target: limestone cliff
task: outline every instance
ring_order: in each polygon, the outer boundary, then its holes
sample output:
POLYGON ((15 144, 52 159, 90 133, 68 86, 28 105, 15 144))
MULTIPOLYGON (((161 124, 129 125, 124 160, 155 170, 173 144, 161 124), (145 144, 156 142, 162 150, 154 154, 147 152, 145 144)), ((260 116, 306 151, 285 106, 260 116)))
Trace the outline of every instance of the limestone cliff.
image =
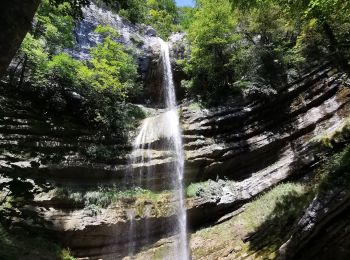
MULTIPOLYGON (((332 134, 345 125, 350 109, 350 81, 347 75, 329 63, 313 67, 296 81, 282 87, 278 94, 264 101, 238 97, 225 107, 203 108, 199 104, 183 99, 180 106, 185 154, 185 183, 189 188, 198 185, 198 189, 187 200, 188 225, 191 231, 191 247, 194 259, 273 259, 277 257, 288 259, 327 259, 336 252, 337 259, 346 259, 349 255, 349 189, 340 185, 327 189, 324 193, 310 192, 306 196, 298 185, 316 186, 318 169, 338 150, 344 147, 349 141, 348 134, 333 143, 332 149, 322 147, 315 141, 320 137, 332 134), (262 211, 256 210, 259 200, 267 204, 272 201, 270 194, 277 191, 282 194, 270 210, 271 215, 261 217, 265 222, 246 226, 262 211), (286 221, 277 213, 295 205, 297 208, 286 221), (283 236, 275 236, 275 227, 279 221, 284 225, 283 236), (289 183, 298 184, 291 192, 285 192, 281 187, 291 188, 289 183)), ((41 192, 19 210, 39 217, 41 223, 33 223, 29 217, 18 221, 27 226, 35 227, 39 226, 51 231, 59 241, 70 248, 75 256, 84 259, 120 259, 128 256, 130 246, 136 249, 138 259, 163 259, 163 252, 172 241, 173 231, 171 227, 174 217, 173 199, 168 191, 170 179, 167 169, 170 155, 159 149, 157 136, 150 142, 154 148, 147 163, 143 165, 133 164, 128 160, 132 144, 122 145, 117 138, 101 136, 98 130, 88 128, 72 115, 53 116, 45 113, 37 106, 20 96, 13 97, 4 83, 1 87, 0 112, 0 147, 2 151, 0 159, 0 172, 4 178, 18 176, 32 181, 41 192), (135 189, 129 187, 136 178, 140 187, 135 189), (99 151, 104 151, 109 156, 96 156, 99 151), (150 176, 146 174, 149 168, 155 173, 150 176), (131 229, 135 231, 133 237, 129 235, 131 229)), ((121 32, 120 41, 138 50, 140 71, 145 83, 143 104, 154 107, 145 110, 157 118, 163 111, 157 105, 161 96, 158 80, 162 72, 159 66, 159 51, 154 30, 146 26, 129 24, 118 16, 93 6, 85 11, 85 19, 77 27, 78 46, 70 52, 82 59, 88 58, 87 48, 95 44, 93 29, 100 23, 109 23, 121 32)))

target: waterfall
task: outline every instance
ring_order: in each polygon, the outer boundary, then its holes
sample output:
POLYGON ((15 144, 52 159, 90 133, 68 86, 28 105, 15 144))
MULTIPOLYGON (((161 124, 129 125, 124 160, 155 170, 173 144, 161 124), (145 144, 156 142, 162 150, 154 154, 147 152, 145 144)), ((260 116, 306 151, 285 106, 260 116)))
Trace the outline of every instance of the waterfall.
MULTIPOLYGON (((134 142, 134 149, 132 155, 133 159, 132 163, 138 170, 132 175, 137 177, 139 184, 146 182, 149 185, 148 179, 152 179, 153 170, 152 169, 152 147, 156 146, 168 154, 171 158, 166 174, 170 174, 171 183, 176 205, 173 206, 176 210, 176 223, 173 229, 176 236, 176 242, 171 253, 169 251, 169 259, 187 260, 189 257, 187 236, 186 217, 186 209, 183 182, 184 168, 184 158, 182 136, 174 86, 170 57, 169 45, 159 38, 161 50, 160 55, 163 67, 163 74, 164 110, 161 114, 156 116, 147 118, 144 120, 139 133, 134 142), (147 164, 146 171, 143 169, 147 164)), ((134 253, 130 251, 130 256, 134 253)))
POLYGON ((188 259, 187 237, 186 222, 186 207, 184 197, 183 177, 184 173, 184 158, 182 140, 179 116, 176 104, 175 88, 174 86, 169 49, 169 45, 162 40, 160 40, 161 46, 161 54, 163 65, 163 84, 165 96, 165 104, 167 109, 169 110, 166 115, 168 126, 168 130, 171 134, 171 138, 169 140, 170 148, 173 150, 175 158, 171 174, 173 174, 174 188, 176 194, 178 206, 177 204, 178 235, 179 233, 177 256, 178 259, 188 259))

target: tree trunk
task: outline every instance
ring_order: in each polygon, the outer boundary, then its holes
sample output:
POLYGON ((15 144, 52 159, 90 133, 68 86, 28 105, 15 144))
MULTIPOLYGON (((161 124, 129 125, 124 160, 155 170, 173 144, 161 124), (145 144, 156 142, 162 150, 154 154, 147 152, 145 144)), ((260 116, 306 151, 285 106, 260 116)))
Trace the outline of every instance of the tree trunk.
POLYGON ((334 58, 335 64, 348 73, 350 73, 350 68, 348 62, 342 52, 341 48, 339 48, 339 44, 330 25, 325 21, 322 23, 323 29, 324 31, 329 40, 330 44, 329 49, 331 53, 332 53, 334 58))
POLYGON ((322 23, 323 29, 330 42, 330 46, 329 47, 331 52, 336 52, 338 49, 338 42, 334 34, 332 29, 328 23, 326 22, 324 22, 322 23))
POLYGON ((24 58, 24 60, 21 73, 19 82, 18 87, 21 87, 23 83, 25 75, 25 72, 27 64, 28 59, 26 55, 24 58))
POLYGON ((0 68, 0 76, 3 76, 5 72, 10 63, 20 46, 27 32, 30 30, 32 21, 35 14, 41 1, 42 0, 2 0, 0 3, 0 68))

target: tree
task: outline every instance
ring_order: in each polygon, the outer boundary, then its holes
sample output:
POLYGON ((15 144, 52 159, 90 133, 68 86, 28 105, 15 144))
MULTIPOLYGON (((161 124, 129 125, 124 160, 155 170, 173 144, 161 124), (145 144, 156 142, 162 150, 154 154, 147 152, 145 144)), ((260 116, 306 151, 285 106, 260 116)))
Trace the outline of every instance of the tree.
POLYGON ((126 18, 133 23, 144 23, 146 19, 147 11, 147 2, 144 0, 121 0, 118 9, 120 15, 126 18))
POLYGON ((235 8, 235 14, 238 20, 238 29, 244 43, 242 44, 233 61, 238 74, 237 81, 243 81, 247 87, 246 90, 250 93, 254 93, 261 97, 275 93, 279 87, 285 83, 287 70, 295 66, 299 58, 293 50, 298 34, 298 28, 294 20, 284 15, 282 8, 273 1, 266 1, 262 4, 261 2, 254 8, 246 3, 242 6, 235 8))
POLYGON ((195 12, 195 8, 189 7, 180 7, 178 10, 178 17, 179 23, 184 30, 188 30, 190 26, 193 21, 195 12))
POLYGON ((349 12, 350 6, 350 1, 334 0, 313 0, 303 1, 299 0, 288 3, 284 0, 283 2, 286 7, 292 13, 297 17, 298 13, 303 15, 300 18, 307 22, 313 19, 321 25, 323 29, 325 34, 328 38, 330 44, 329 46, 331 52, 339 51, 339 41, 336 36, 334 31, 334 27, 335 23, 340 22, 349 21, 350 16, 349 12))
MULTIPOLYGON (((30 30, 33 18, 42 0, 33 0, 29 1, 19 0, 5 0, 0 3, 0 22, 1 26, 0 43, 0 77, 3 76, 11 61, 15 55, 19 48, 27 32, 30 30)), ((50 0, 50 3, 54 6, 58 6, 64 3, 67 3, 65 10, 66 12, 76 18, 82 18, 82 13, 81 8, 85 6, 89 6, 92 0, 50 0)), ((110 5, 115 2, 119 3, 119 1, 111 0, 100 0, 110 5)))
POLYGON ((307 25, 312 19, 321 25, 326 36, 327 36, 330 43, 330 50, 333 52, 338 50, 338 42, 333 27, 335 23, 342 23, 345 21, 349 21, 350 17, 349 11, 350 7, 350 2, 341 0, 297 0, 293 1, 285 0, 257 0, 251 1, 235 0, 231 0, 232 4, 244 10, 250 10, 254 8, 259 8, 262 6, 272 3, 279 5, 282 9, 285 15, 289 16, 293 19, 307 25))
POLYGON ((159 33, 161 37, 166 38, 175 30, 175 24, 178 17, 176 4, 174 0, 158 0, 160 1, 152 0, 147 0, 147 6, 148 10, 146 22, 156 29, 158 33, 159 33))
POLYGON ((191 55, 189 63, 185 67, 187 71, 193 78, 193 91, 196 93, 202 93, 202 96, 208 98, 215 93, 224 93, 228 91, 232 85, 234 76, 234 69, 231 65, 230 60, 239 40, 239 35, 234 32, 234 28, 236 23, 235 19, 233 18, 231 6, 228 0, 211 1, 209 0, 200 0, 198 3, 198 9, 194 15, 194 20, 189 29, 188 35, 191 45, 191 55))
POLYGON ((135 87, 137 79, 137 68, 136 63, 132 56, 126 52, 125 47, 116 41, 118 35, 117 31, 109 26, 98 26, 95 31, 100 34, 103 39, 102 43, 91 49, 92 58, 89 62, 89 67, 80 69, 79 75, 87 85, 90 85, 98 91, 110 91, 119 96, 121 100, 125 100, 129 92, 135 87))
POLYGON ((71 16, 66 14, 67 7, 67 3, 55 7, 49 4, 49 0, 44 0, 41 5, 39 10, 35 16, 32 30, 27 34, 19 50, 16 61, 18 64, 11 69, 11 74, 16 75, 19 70, 20 75, 18 85, 22 85, 25 76, 27 73, 32 83, 37 86, 44 84, 47 80, 46 76, 45 76, 48 59, 49 57, 61 52, 67 48, 73 47, 74 39, 73 33, 74 25, 74 20, 71 16), (30 72, 26 70, 30 67, 30 72))

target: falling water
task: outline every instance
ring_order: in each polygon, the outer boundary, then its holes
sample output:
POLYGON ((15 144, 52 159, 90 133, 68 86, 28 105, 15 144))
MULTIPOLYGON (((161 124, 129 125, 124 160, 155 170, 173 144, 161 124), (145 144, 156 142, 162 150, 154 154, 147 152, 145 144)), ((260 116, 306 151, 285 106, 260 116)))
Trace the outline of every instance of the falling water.
POLYGON ((128 218, 130 223, 128 236, 129 256, 130 257, 132 257, 134 253, 135 241, 133 240, 135 240, 134 236, 135 232, 134 228, 135 212, 134 210, 128 210, 127 213, 128 218))
MULTIPOLYGON (((178 111, 176 103, 176 98, 170 59, 169 47, 167 43, 159 39, 161 50, 161 56, 163 67, 163 78, 164 100, 165 111, 159 115, 145 119, 143 123, 140 131, 134 143, 133 157, 135 158, 132 163, 135 165, 143 164, 144 167, 152 161, 152 152, 151 147, 154 142, 158 140, 162 140, 162 149, 171 154, 171 162, 168 171, 171 180, 176 204, 174 207, 177 213, 177 220, 174 229, 177 236, 176 243, 173 252, 169 252, 169 259, 188 260, 189 258, 186 224, 186 210, 183 185, 184 163, 184 158, 180 124, 178 111)), ((152 171, 151 167, 147 167, 146 176, 143 177, 142 167, 139 167, 139 184, 142 178, 151 178, 152 171)))
POLYGON ((178 111, 176 105, 176 99, 170 58, 169 45, 160 39, 161 47, 161 55, 163 62, 163 81, 165 96, 165 103, 166 107, 169 111, 166 113, 166 117, 168 125, 168 130, 171 134, 169 141, 170 148, 173 149, 175 159, 173 165, 173 170, 170 174, 176 174, 173 177, 174 185, 174 189, 176 193, 177 203, 178 203, 177 208, 178 231, 179 235, 177 250, 177 259, 188 259, 187 237, 186 222, 186 209, 184 199, 183 179, 184 171, 184 158, 182 141, 180 123, 178 111))

